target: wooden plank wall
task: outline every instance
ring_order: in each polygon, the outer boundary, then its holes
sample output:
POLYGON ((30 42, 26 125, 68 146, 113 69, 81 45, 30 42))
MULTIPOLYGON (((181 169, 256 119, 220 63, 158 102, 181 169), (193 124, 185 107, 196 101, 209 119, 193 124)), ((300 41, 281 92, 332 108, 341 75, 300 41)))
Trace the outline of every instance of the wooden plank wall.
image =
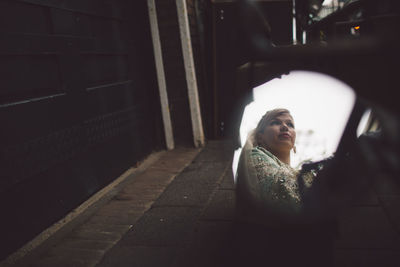
POLYGON ((163 133, 146 1, 108 0, 1 0, 0 5, 0 172, 0 207, 2 214, 0 225, 0 259, 4 258, 70 211, 144 157, 153 150, 163 148, 163 133))

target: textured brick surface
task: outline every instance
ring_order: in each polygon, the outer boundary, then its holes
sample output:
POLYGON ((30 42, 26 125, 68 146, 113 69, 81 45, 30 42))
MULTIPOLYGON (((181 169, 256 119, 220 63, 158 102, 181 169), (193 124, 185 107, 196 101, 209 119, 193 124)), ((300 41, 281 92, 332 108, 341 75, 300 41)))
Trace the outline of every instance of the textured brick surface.
POLYGON ((99 261, 97 260, 102 257, 105 252, 101 250, 87 249, 73 248, 57 247, 49 251, 37 262, 31 264, 31 266, 65 266, 95 266, 95 263, 99 261))
POLYGON ((182 246, 190 242, 195 223, 200 214, 200 208, 184 207, 156 207, 158 208, 153 208, 146 213, 140 220, 124 237, 120 242, 120 246, 182 246))
POLYGON ((220 188, 225 189, 235 189, 235 186, 233 176, 232 169, 228 167, 228 168, 225 174, 221 183, 220 188))
POLYGON ((228 264, 227 260, 231 257, 232 252, 231 246, 232 240, 233 222, 200 222, 197 223, 194 231, 193 242, 190 246, 185 249, 184 253, 178 255, 174 263, 173 267, 188 266, 232 266, 232 264, 228 264))
POLYGON ((233 144, 229 141, 210 141, 200 154, 196 157, 195 161, 204 161, 208 162, 219 161, 225 162, 230 161, 233 159, 233 150, 231 146, 233 144))
POLYGON ((119 234, 122 234, 129 230, 130 226, 128 225, 107 225, 95 224, 91 224, 86 222, 79 227, 78 230, 83 231, 88 231, 103 232, 107 232, 119 234))
MULTIPOLYGON (((120 185, 113 189, 117 191, 115 197, 105 204, 97 209, 95 213, 83 224, 76 228, 63 239, 58 241, 56 245, 42 254, 37 256, 34 261, 29 262, 27 266, 94 266, 101 261, 106 252, 113 248, 126 234, 126 240, 120 244, 138 244, 176 244, 184 240, 189 240, 189 234, 200 211, 199 209, 181 209, 177 208, 153 209, 146 213, 163 192, 168 184, 190 163, 200 150, 187 148, 178 148, 174 150, 165 152, 158 160, 144 171, 133 177, 129 177, 120 185)), ((126 249, 118 250, 114 253, 128 255, 124 258, 106 258, 111 260, 109 266, 159 266, 163 263, 168 262, 167 258, 173 258, 173 250, 161 248, 159 249, 143 248, 138 247, 128 253, 126 249)))
MULTIPOLYGON (((101 231, 97 230, 95 227, 91 229, 87 228, 79 228, 72 232, 68 237, 77 239, 94 240, 113 242, 115 242, 121 238, 124 233, 124 232, 105 231, 101 231)), ((119 227, 125 227, 127 230, 132 226, 128 225, 116 225, 119 227)), ((95 226, 95 224, 90 224, 91 226, 95 226)), ((62 244, 62 242, 59 243, 62 244)), ((101 226, 103 225, 102 223, 101 226)))
POLYGON ((340 211, 338 218, 338 234, 335 238, 333 251, 330 233, 305 227, 299 232, 293 231, 288 233, 281 229, 272 229, 250 224, 239 224, 234 220, 235 204, 235 194, 230 161, 217 151, 229 151, 225 142, 212 142, 192 161, 196 153, 174 151, 162 160, 162 164, 153 165, 144 173, 124 185, 114 199, 102 207, 85 223, 76 229, 65 239, 45 254, 34 266, 94 266, 97 262, 99 266, 170 266, 174 267, 193 266, 250 266, 251 262, 262 265, 275 255, 282 256, 291 247, 301 248, 301 253, 287 258, 289 262, 296 262, 297 257, 306 257, 306 261, 314 258, 313 251, 321 247, 316 254, 323 255, 319 259, 334 256, 334 267, 351 266, 398 266, 400 255, 399 215, 400 197, 387 183, 381 187, 379 192, 374 188, 340 211), (262 262, 249 260, 249 255, 261 256, 262 262), (184 160, 184 153, 190 154, 191 159, 184 160), (318 244, 310 252, 308 246, 318 244), (319 237, 320 233, 329 234, 329 238, 325 236, 319 237), (177 168, 178 163, 187 168, 177 168), (292 234, 297 234, 294 241, 292 234))
POLYGON ((90 240, 80 239, 66 238, 63 242, 59 247, 65 248, 69 248, 73 249, 78 247, 78 248, 86 250, 90 250, 105 251, 112 247, 114 244, 114 242, 99 240, 90 240))
POLYGON ((182 173, 167 187, 165 191, 156 202, 154 206, 169 206, 173 205, 178 206, 198 206, 200 207, 206 205, 212 192, 214 191, 222 177, 226 169, 227 164, 222 162, 197 162, 192 164, 182 173))
POLYGON ((90 223, 96 224, 101 224, 122 225, 132 225, 136 223, 143 214, 143 212, 139 212, 141 213, 123 213, 119 215, 111 216, 103 216, 95 215, 91 217, 88 221, 90 223))
POLYGON ((97 262, 97 260, 93 261, 89 261, 79 260, 69 258, 57 257, 49 257, 42 259, 38 262, 31 263, 28 267, 55 267, 53 266, 62 267, 72 267, 70 266, 77 267, 92 267, 96 266, 97 262))
POLYGON ((211 202, 207 207, 201 218, 203 220, 234 220, 235 212, 235 190, 218 190, 213 198, 211 202))
POLYGON ((230 240, 232 235, 232 232, 234 228, 234 222, 232 221, 227 222, 215 221, 209 222, 211 221, 200 221, 195 228, 194 245, 200 247, 207 247, 212 250, 219 250, 222 246, 224 244, 230 240))
POLYGON ((171 266, 175 257, 183 250, 175 247, 145 247, 141 246, 135 247, 123 247, 117 246, 111 250, 98 266, 99 267, 148 267, 161 266, 166 267, 171 266))

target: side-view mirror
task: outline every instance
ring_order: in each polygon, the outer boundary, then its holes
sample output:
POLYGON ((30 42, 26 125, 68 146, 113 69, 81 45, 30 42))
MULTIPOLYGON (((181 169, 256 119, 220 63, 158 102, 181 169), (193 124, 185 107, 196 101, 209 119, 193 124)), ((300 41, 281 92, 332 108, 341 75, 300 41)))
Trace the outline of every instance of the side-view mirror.
POLYGON ((303 214, 301 220, 321 220, 334 216, 335 211, 344 205, 348 204, 353 198, 367 190, 375 178, 377 173, 383 169, 391 172, 393 177, 399 174, 399 164, 400 159, 398 133, 400 129, 398 119, 390 113, 378 107, 372 107, 372 113, 367 102, 358 97, 348 85, 336 79, 326 75, 316 73, 300 71, 293 71, 279 79, 275 79, 253 90, 254 102, 250 103, 245 109, 240 130, 240 142, 243 146, 235 152, 233 170, 236 177, 239 207, 244 203, 247 211, 252 210, 252 220, 264 220, 271 217, 270 213, 263 214, 271 203, 263 203, 267 198, 259 195, 262 189, 258 188, 258 178, 254 177, 254 173, 243 171, 241 163, 244 159, 245 150, 251 148, 245 146, 247 137, 251 130, 255 128, 262 115, 268 110, 279 108, 285 108, 290 111, 294 119, 297 135, 295 144, 297 148, 295 153, 291 153, 292 167, 301 173, 311 172, 314 177, 314 181, 310 187, 306 188, 301 175, 298 176, 299 196, 302 202, 303 214))

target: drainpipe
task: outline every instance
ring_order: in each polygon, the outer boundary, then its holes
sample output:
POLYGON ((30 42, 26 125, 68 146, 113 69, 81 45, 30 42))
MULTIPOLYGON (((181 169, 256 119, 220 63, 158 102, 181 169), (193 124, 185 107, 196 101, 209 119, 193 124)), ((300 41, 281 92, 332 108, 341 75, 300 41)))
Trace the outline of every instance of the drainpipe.
POLYGON ((150 23, 153 45, 154 54, 157 76, 159 91, 161 107, 164 130, 166 145, 168 150, 174 149, 175 146, 173 137, 173 133, 170 114, 166 84, 164 68, 159 31, 157 18, 157 14, 156 9, 155 0, 147 0, 148 6, 150 23))
POLYGON ((184 63, 187 85, 188 91, 189 105, 190 109, 192 126, 194 142, 194 147, 200 147, 204 145, 204 135, 201 116, 200 107, 197 84, 193 55, 189 24, 186 0, 176 0, 177 11, 179 24, 180 33, 182 48, 184 63))

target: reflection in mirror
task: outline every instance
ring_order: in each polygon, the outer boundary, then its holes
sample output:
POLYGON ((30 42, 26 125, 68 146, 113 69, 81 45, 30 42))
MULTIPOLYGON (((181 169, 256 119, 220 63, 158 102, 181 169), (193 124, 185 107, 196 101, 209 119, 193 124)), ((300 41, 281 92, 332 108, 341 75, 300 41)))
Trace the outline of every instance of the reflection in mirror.
MULTIPOLYGON (((254 101, 245 107, 240 128, 240 135, 241 147, 243 147, 250 131, 254 129, 259 121, 266 111, 278 108, 285 108, 289 110, 294 119, 296 131, 296 153, 291 152, 291 166, 297 169, 301 168, 301 163, 317 161, 332 156, 336 150, 345 127, 355 102, 355 94, 349 86, 342 82, 325 74, 303 71, 292 71, 288 75, 284 75, 280 78, 274 79, 264 84, 253 89, 253 93, 254 101)), ((240 147, 235 153, 232 167, 236 180, 236 172, 241 149, 240 147)), ((364 121, 368 120, 368 113, 365 120, 364 121)))
POLYGON ((375 132, 381 129, 380 124, 380 123, 377 117, 373 115, 372 108, 371 110, 370 108, 366 110, 361 118, 361 119, 357 128, 357 137, 360 137, 362 134, 370 132, 375 132))

